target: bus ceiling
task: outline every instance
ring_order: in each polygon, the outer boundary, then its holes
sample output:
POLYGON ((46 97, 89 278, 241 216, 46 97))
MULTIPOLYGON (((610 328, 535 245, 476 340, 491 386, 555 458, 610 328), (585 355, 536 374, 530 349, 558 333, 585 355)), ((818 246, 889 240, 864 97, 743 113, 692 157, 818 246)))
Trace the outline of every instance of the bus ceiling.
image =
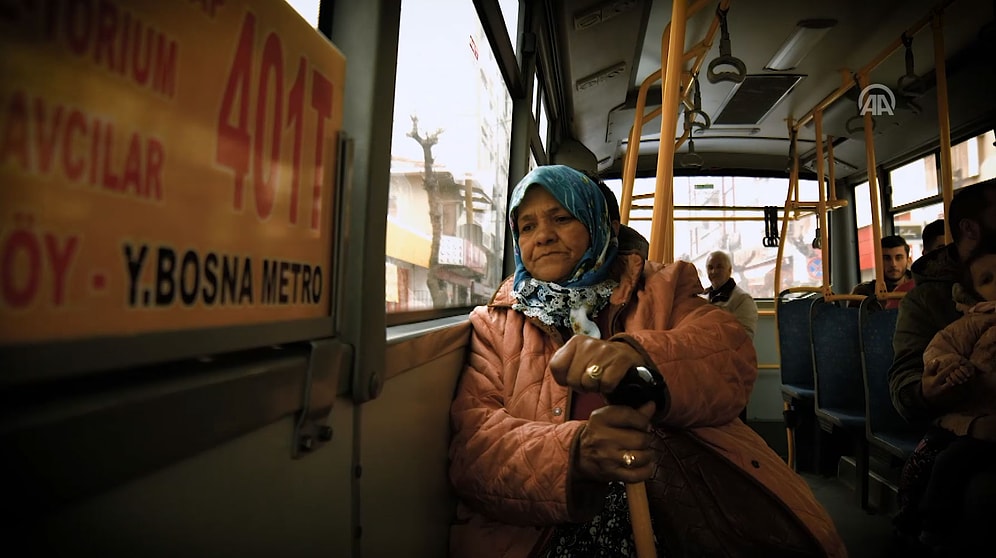
MULTIPOLYGON (((717 2, 691 2, 685 34, 685 52, 694 54, 697 43, 703 45, 704 61, 698 68, 700 106, 691 108, 711 117, 711 127, 696 125, 691 134, 701 165, 684 170, 679 162, 692 146, 686 141, 675 155, 675 174, 739 171, 786 174, 789 149, 788 121, 800 119, 842 85, 855 82, 854 72, 872 63, 868 83, 894 95, 894 105, 882 108, 874 126, 878 164, 888 163, 900 155, 928 147, 937 137, 937 111, 932 14, 939 13, 943 31, 952 136, 971 134, 993 117, 990 93, 996 85, 991 53, 992 2, 988 0, 898 0, 868 3, 857 0, 823 3, 800 3, 775 0, 729 1, 724 26, 717 26, 717 2), (708 80, 711 63, 717 72, 737 72, 736 61, 744 63, 743 80, 708 80), (882 51, 899 40, 902 46, 878 61, 882 51), (731 57, 714 64, 724 53, 731 57)), ((662 35, 671 17, 672 4, 665 0, 592 3, 568 0, 554 3, 552 38, 562 71, 558 83, 567 115, 565 132, 590 150, 601 174, 620 176, 636 109, 638 87, 645 79, 660 71, 662 35)), ((860 88, 856 86, 824 108, 823 133, 835 138, 837 179, 866 173, 864 134, 858 122, 860 88)), ((661 122, 660 115, 644 122, 639 141, 638 174, 652 174, 656 168, 661 122)), ((814 172, 815 136, 812 118, 798 132, 803 174, 814 172)), ((660 107, 661 87, 659 80, 647 94, 646 112, 660 107)), ((679 138, 684 130, 680 113, 674 136, 679 138)), ((695 57, 686 55, 683 68, 689 70, 695 57)))

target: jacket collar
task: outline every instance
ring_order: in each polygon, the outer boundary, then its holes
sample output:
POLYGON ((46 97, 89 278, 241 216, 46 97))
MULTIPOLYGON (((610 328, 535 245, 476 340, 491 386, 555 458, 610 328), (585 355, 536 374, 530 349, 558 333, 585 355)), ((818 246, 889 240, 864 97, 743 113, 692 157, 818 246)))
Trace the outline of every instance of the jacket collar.
POLYGON ((736 284, 733 278, 731 277, 722 285, 718 289, 714 289, 711 285, 704 291, 708 296, 709 303, 717 303, 729 301, 736 284))

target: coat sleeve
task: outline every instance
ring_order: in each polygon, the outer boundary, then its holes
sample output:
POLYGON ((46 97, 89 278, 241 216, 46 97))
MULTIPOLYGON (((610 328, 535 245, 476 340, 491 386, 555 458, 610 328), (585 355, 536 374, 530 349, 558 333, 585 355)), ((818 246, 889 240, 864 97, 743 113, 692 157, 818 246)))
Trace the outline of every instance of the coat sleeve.
MULTIPOLYGON (((963 360, 967 361, 972 354, 974 342, 978 337, 973 331, 971 320, 963 319, 954 322, 936 334, 928 345, 923 354, 923 364, 936 360, 940 363, 936 375, 949 372, 957 367, 963 360)), ((924 370, 924 376, 928 373, 924 370)))
MULTIPOLYGON (((982 344, 982 351, 992 351, 992 344, 996 338, 985 340, 986 327, 985 320, 977 316, 969 315, 956 321, 937 333, 926 349, 923 359, 925 363, 937 360, 939 364, 937 375, 953 370, 964 362, 971 360, 974 365, 982 344)), ((987 380, 980 376, 988 372, 984 367, 975 371, 975 376, 962 386, 955 387, 950 397, 951 404, 957 411, 941 416, 939 422, 940 426, 960 436, 968 435, 972 422, 982 415, 972 401, 978 399, 979 390, 989 394, 987 380)), ((925 370, 924 377, 929 373, 925 370)))
MULTIPOLYGON (((450 448, 450 479, 459 497, 477 511, 499 522, 520 525, 550 525, 573 521, 594 514, 605 493, 603 488, 582 483, 571 485, 569 466, 575 450, 575 441, 585 421, 568 421, 558 424, 513 416, 506 410, 504 367, 518 360, 520 346, 509 347, 503 336, 505 320, 504 312, 479 308, 471 315, 472 333, 470 352, 451 407, 453 436, 450 448)), ((524 374, 515 381, 523 381, 524 374)))
MULTIPOLYGON (((967 320, 962 319, 954 322, 936 334, 925 349, 922 360, 924 364, 920 383, 932 377, 950 374, 967 360, 972 348, 972 342, 965 336, 969 334, 967 320), (928 369, 926 363, 937 361, 937 369, 928 369)), ((939 425, 960 436, 966 435, 971 421, 969 413, 957 412, 941 415, 939 425)), ((966 391, 975 383, 970 379, 967 384, 951 388, 944 399, 946 408, 964 411, 969 402, 969 396, 966 391)))
POLYGON ((933 336, 948 324, 938 322, 938 310, 929 303, 932 298, 928 293, 929 285, 922 285, 915 288, 901 299, 893 341, 894 355, 893 362, 889 372, 889 384, 893 403, 898 412, 908 421, 922 423, 931 419, 940 414, 924 398, 922 392, 922 374, 924 370, 924 353, 933 336))
POLYGON ((731 313, 708 303, 696 295, 702 289, 693 265, 679 261, 659 272, 649 275, 632 317, 627 320, 626 332, 614 337, 629 343, 642 353, 664 375, 670 394, 670 405, 656 419, 664 424, 678 428, 723 425, 733 420, 746 407, 757 376, 756 355, 752 341, 731 313))

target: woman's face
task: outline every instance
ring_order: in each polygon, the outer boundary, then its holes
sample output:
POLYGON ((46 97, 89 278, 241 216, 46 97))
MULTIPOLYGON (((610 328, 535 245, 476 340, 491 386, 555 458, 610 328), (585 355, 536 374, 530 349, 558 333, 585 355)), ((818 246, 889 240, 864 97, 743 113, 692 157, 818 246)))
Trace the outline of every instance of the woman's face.
POLYGON ((520 256, 525 269, 535 278, 543 281, 556 282, 566 279, 580 261, 588 248, 590 240, 588 229, 541 186, 536 185, 529 188, 517 209, 517 224, 519 239, 520 256))
POLYGON ((974 288, 978 294, 988 301, 996 301, 996 254, 988 254, 980 257, 973 261, 970 267, 970 271, 974 288))

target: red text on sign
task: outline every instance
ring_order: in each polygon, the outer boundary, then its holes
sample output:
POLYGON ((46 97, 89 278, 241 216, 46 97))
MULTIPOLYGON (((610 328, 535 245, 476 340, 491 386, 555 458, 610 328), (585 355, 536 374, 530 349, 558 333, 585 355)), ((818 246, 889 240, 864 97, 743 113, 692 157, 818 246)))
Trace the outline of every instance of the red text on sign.
POLYGON ((42 232, 34 230, 29 216, 15 215, 15 224, 0 237, 0 299, 6 307, 17 310, 29 307, 40 297, 46 296, 41 287, 46 284, 51 284, 50 301, 52 306, 59 307, 66 304, 67 279, 80 244, 78 235, 61 236, 50 231, 42 232))
POLYGON ((178 42, 115 2, 108 0, 48 0, 0 3, 0 17, 21 26, 39 30, 38 36, 64 47, 78 58, 89 59, 96 65, 133 83, 168 98, 173 98, 176 92, 179 51, 178 42))
POLYGON ((154 137, 144 137, 137 132, 125 133, 112 121, 93 116, 68 105, 47 103, 43 97, 30 98, 24 91, 15 91, 0 116, 0 166, 11 165, 25 173, 48 175, 57 172, 73 183, 91 186, 107 192, 147 199, 161 200, 163 196, 163 169, 165 162, 165 153, 162 143, 154 137))
POLYGON ((314 186, 312 194, 312 228, 317 229, 320 216, 325 138, 325 122, 332 116, 332 83, 317 70, 310 71, 312 87, 308 90, 306 83, 309 74, 307 57, 298 58, 296 71, 285 102, 284 52, 279 35, 272 32, 265 37, 256 74, 256 17, 247 11, 239 36, 221 103, 217 130, 218 138, 216 161, 234 173, 233 207, 237 211, 244 210, 246 181, 251 179, 257 216, 261 219, 270 218, 280 185, 282 161, 284 157, 284 129, 290 126, 294 139, 290 147, 291 167, 288 221, 297 224, 302 164, 303 123, 307 118, 316 121, 314 172, 314 186), (305 114, 305 96, 309 91, 311 95, 309 106, 315 111, 315 115, 305 114))

